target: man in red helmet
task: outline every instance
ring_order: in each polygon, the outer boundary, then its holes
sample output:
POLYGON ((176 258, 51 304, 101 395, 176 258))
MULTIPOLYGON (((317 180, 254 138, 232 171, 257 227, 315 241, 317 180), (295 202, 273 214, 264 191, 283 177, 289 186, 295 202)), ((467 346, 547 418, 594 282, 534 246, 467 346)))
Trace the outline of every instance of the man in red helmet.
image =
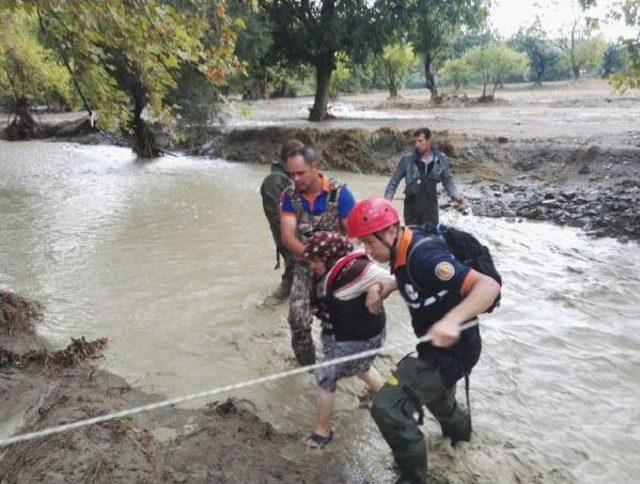
POLYGON ((428 336, 431 340, 417 345, 417 357, 408 356, 401 360, 394 374, 376 395, 372 407, 372 415, 384 438, 390 446, 401 473, 399 482, 421 483, 426 481, 427 460, 425 443, 419 427, 422 419, 422 406, 426 407, 440 423, 443 435, 451 437, 452 444, 470 439, 471 423, 468 411, 458 405, 455 396, 456 382, 463 377, 467 377, 478 360, 481 348, 478 326, 460 332, 460 325, 473 320, 491 306, 500 291, 500 285, 490 277, 480 273, 459 261, 450 253, 442 237, 421 230, 400 226, 398 213, 389 200, 373 197, 359 202, 350 213, 347 222, 348 236, 358 238, 369 255, 379 262, 390 262, 393 281, 380 284, 381 300, 398 288, 409 309, 416 337, 428 336), (417 423, 413 416, 416 412, 421 416, 417 423))

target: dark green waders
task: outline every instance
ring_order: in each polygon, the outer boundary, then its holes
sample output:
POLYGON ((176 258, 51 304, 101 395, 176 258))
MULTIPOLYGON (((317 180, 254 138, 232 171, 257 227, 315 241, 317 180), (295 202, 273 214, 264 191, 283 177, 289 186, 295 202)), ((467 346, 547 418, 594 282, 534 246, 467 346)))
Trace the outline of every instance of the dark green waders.
MULTIPOLYGON (((290 294, 293 281, 294 264, 295 264, 293 256, 280 244, 276 244, 276 265, 274 269, 276 270, 280 268, 280 257, 284 260, 285 269, 281 279, 281 283, 277 290, 271 296, 284 300, 288 298, 290 294)), ((276 236, 274 233, 274 241, 276 236)))
POLYGON ((371 413, 380 431, 392 450, 395 460, 401 471, 400 482, 415 483, 425 483, 427 474, 427 457, 425 440, 415 416, 422 413, 421 406, 425 406, 441 425, 443 435, 451 437, 452 442, 470 439, 471 426, 468 412, 458 405, 455 396, 457 386, 446 387, 442 380, 439 370, 422 359, 411 357, 407 357, 400 362, 395 373, 374 397, 371 413))
POLYGON ((276 163, 272 165, 271 173, 265 178, 260 188, 264 213, 268 221, 276 248, 276 270, 280 268, 280 257, 284 260, 285 269, 279 288, 271 295, 276 298, 284 300, 289 296, 293 278, 293 274, 294 258, 284 246, 281 240, 280 225, 280 198, 284 189, 286 189, 291 183, 285 173, 281 165, 276 163))
POLYGON ((437 188, 437 181, 428 177, 428 173, 420 177, 408 185, 405 191, 404 212, 405 225, 418 225, 425 226, 428 231, 433 230, 437 227, 439 220, 439 212, 437 188))

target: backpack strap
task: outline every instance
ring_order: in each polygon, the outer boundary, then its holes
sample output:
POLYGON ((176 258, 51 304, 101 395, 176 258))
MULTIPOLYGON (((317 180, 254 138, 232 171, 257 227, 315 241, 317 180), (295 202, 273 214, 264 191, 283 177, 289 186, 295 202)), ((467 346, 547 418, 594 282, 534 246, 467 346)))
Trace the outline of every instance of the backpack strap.
POLYGON ((472 426, 471 412, 470 401, 469 391, 470 385, 470 372, 466 370, 464 377, 467 406, 468 419, 469 423, 469 427, 471 430, 472 426))
POLYGON ((408 278, 413 286, 420 289, 425 290, 426 288, 417 283, 411 271, 411 264, 410 264, 412 256, 415 252, 417 248, 427 243, 432 243, 436 241, 439 236, 433 235, 428 235, 423 238, 413 245, 407 257, 407 261, 406 265, 408 278))
POLYGON ((328 194, 326 211, 328 212, 331 210, 337 210, 339 203, 339 199, 341 191, 344 185, 338 183, 334 181, 336 180, 331 180, 331 187, 328 194))
POLYGON ((304 215, 304 210, 301 199, 298 193, 293 190, 288 190, 288 194, 293 207, 295 212, 299 221, 304 215))

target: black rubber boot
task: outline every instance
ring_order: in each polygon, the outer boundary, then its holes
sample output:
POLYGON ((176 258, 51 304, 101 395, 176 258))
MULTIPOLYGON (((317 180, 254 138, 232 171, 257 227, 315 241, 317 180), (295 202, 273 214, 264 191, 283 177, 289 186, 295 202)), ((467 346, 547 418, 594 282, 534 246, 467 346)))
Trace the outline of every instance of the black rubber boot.
POLYGON ((451 440, 451 444, 454 448, 459 442, 469 442, 471 439, 472 430, 468 416, 468 414, 465 414, 465 418, 450 422, 446 424, 441 424, 441 428, 443 437, 449 437, 451 440))
POLYGON ((427 464, 426 445, 423 440, 411 446, 410 448, 403 451, 395 451, 393 452, 396 463, 400 470, 401 474, 397 482, 399 483, 422 484, 426 483, 427 473, 427 464))

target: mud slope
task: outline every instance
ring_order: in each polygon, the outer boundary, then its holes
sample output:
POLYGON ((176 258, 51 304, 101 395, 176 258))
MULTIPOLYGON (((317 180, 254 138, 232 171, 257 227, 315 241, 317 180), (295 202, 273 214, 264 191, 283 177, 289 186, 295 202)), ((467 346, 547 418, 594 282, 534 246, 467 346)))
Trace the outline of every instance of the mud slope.
MULTIPOLYGON (((295 436, 278 432, 251 412, 251 403, 231 399, 212 403, 201 409, 170 408, 92 426, 82 429, 13 445, 0 450, 0 483, 41 482, 323 482, 315 470, 303 468, 287 455, 300 451, 301 441, 295 436)), ((93 341, 75 340, 64 350, 50 350, 35 335, 34 320, 42 313, 39 303, 5 292, 0 292, 0 409, 0 437, 33 431, 159 400, 160 396, 147 394, 128 385, 123 378, 94 366, 107 340, 93 341)))

